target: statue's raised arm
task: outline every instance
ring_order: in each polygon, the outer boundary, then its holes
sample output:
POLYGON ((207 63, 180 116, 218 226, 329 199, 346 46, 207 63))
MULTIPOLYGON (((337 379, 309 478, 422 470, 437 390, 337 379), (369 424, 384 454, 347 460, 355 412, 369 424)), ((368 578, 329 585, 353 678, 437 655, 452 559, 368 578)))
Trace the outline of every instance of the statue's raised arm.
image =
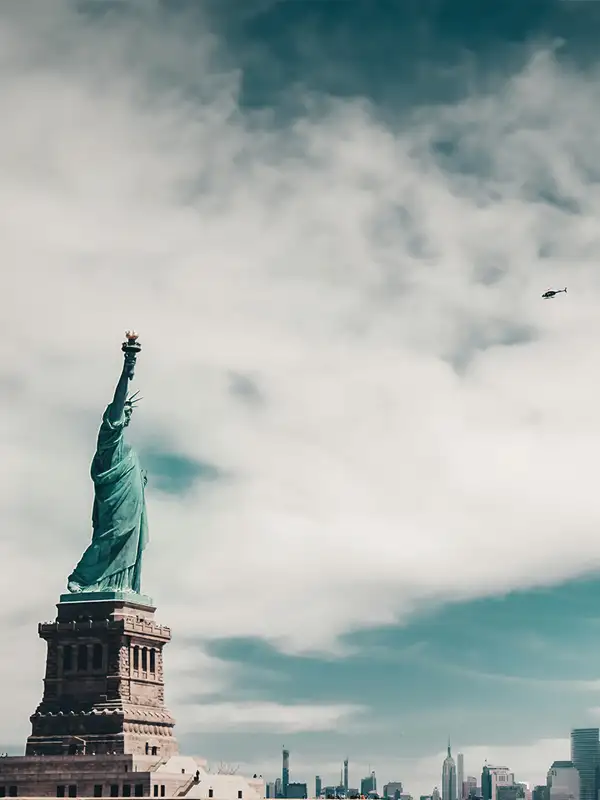
POLYGON ((113 399, 107 410, 110 421, 114 424, 118 423, 123 417, 126 412, 128 401, 127 395, 128 395, 129 382, 133 380, 137 355, 141 351, 141 346, 138 341, 138 335, 133 331, 126 332, 126 340, 122 345, 122 349, 124 353, 124 362, 122 371, 116 387, 113 399))
POLYGON ((97 446, 91 467, 91 474, 95 492, 92 516, 92 541, 68 580, 68 591, 73 592, 103 592, 112 591, 141 593, 141 567, 142 553, 148 540, 145 499, 146 475, 134 450, 124 441, 124 430, 128 426, 138 398, 136 393, 128 397, 129 382, 133 379, 137 355, 141 349, 136 332, 128 332, 122 347, 124 354, 124 364, 112 401, 105 410, 98 435, 97 446))

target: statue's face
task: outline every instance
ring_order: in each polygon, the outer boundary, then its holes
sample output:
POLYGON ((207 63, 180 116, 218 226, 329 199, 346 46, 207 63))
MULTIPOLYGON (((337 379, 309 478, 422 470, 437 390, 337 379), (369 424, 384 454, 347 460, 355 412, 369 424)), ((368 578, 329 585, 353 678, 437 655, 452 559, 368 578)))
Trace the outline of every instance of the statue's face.
POLYGON ((124 409, 124 413, 125 421, 124 426, 128 426, 130 422, 132 414, 132 407, 128 405, 126 405, 124 409))

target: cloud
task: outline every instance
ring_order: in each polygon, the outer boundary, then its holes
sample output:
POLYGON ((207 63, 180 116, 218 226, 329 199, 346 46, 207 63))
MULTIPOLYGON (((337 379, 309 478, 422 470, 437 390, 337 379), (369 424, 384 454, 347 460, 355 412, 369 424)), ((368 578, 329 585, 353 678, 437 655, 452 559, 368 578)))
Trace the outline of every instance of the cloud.
MULTIPOLYGON (((443 669, 447 672, 453 672, 465 678, 470 678, 480 681, 485 681, 522 686, 529 686, 543 692, 554 689, 564 692, 597 692, 600 688, 600 680, 570 679, 565 679, 530 677, 473 669, 444 660, 443 669)), ((422 663, 433 663, 432 659, 419 657, 416 661, 422 663)))
POLYGON ((284 123, 239 105, 240 74, 208 27, 189 30, 149 8, 90 20, 59 1, 45 14, 35 2, 0 8, 0 85, 5 123, 0 131, 0 257, 4 267, 0 334, 0 430, 5 466, 0 492, 3 523, 0 563, 10 565, 1 589, 0 615, 18 658, 1 662, 0 683, 24 683, 6 699, 1 719, 21 719, 37 703, 43 656, 34 634, 89 539, 92 496, 88 473, 99 418, 118 378, 122 331, 134 324, 143 345, 136 380, 145 397, 130 431, 138 447, 160 441, 185 464, 208 464, 222 479, 195 483, 183 494, 159 492, 149 477, 150 540, 143 586, 158 601, 160 618, 174 627, 173 674, 184 635, 261 637, 291 652, 342 652, 339 637, 353 630, 405 620, 421 605, 493 594, 575 576, 597 568, 598 381, 592 368, 600 356, 597 158, 600 134, 597 74, 559 62, 552 51, 543 52, 488 94, 406 116, 403 124, 387 124, 366 101, 306 97, 306 116, 284 123), (538 294, 551 284, 569 284, 569 294, 546 304, 538 294))
POLYGON ((233 731, 266 731, 280 733, 289 733, 327 731, 332 731, 351 722, 354 717, 363 711, 362 707, 357 705, 286 705, 273 702, 225 702, 204 704, 195 708, 187 717, 184 727, 197 732, 208 731, 212 732, 233 731))

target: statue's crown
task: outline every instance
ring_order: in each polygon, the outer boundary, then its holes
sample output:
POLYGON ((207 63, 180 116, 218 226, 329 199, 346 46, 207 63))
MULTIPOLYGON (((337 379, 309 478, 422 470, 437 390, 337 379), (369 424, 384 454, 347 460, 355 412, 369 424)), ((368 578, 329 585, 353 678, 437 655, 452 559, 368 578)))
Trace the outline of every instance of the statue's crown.
POLYGON ((127 397, 125 404, 129 406, 130 408, 134 408, 138 402, 144 398, 138 396, 140 391, 138 389, 135 393, 127 397))

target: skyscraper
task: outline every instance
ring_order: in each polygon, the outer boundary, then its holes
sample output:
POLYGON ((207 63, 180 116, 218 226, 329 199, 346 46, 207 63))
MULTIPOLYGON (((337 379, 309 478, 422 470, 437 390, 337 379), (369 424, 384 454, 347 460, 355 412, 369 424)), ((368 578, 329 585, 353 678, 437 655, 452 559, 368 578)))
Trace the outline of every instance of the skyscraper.
MULTIPOLYGON (((478 795, 478 782, 476 777, 467 775, 466 779, 464 783, 464 794, 465 800, 468 798, 472 798, 478 795)), ((541 797, 540 800, 544 800, 541 797)))
POLYGON ((460 752, 457 756, 457 796, 458 800, 463 800, 464 796, 464 755, 460 752))
POLYGON ((389 800, 397 800, 403 793, 403 785, 401 781, 391 781, 384 785, 383 790, 383 797, 389 800))
POLYGON ((377 783, 376 778, 375 771, 372 771, 370 776, 361 779, 361 795, 367 795, 371 792, 377 792, 377 783))
POLYGON ((315 798, 319 798, 322 792, 322 782, 321 778, 318 774, 316 777, 315 775, 315 798))
POLYGON ((598 791, 600 787, 600 729, 596 728, 574 729, 571 733, 571 759, 580 776, 580 791, 579 796, 580 800, 598 800, 598 791))
POLYGON ((483 768, 481 778, 481 792, 483 800, 491 800, 492 796, 492 778, 489 767, 486 762, 483 768))
POLYGON ((494 766, 488 765, 491 783, 491 790, 490 795, 493 800, 500 800, 500 794, 506 799, 506 789, 515 785, 514 779, 514 775, 507 766, 494 766))
POLYGON ((450 741, 448 743, 447 756, 443 762, 442 771, 442 800, 457 800, 456 771, 456 766, 451 754, 451 750, 450 741))
POLYGON ((347 793, 349 786, 349 762, 347 757, 344 761, 343 784, 344 788, 347 793))
POLYGON ((296 782, 289 782, 287 788, 287 793, 286 797, 292 800, 306 800, 308 797, 308 789, 306 783, 296 782))
POLYGON ((282 795, 285 799, 287 796, 287 791, 289 783, 289 750, 283 748, 282 753, 282 795))
POLYGON ((555 761, 551 766, 548 777, 549 791, 549 796, 550 800, 579 800, 580 792, 580 777, 578 772, 574 765, 571 761, 555 761))

